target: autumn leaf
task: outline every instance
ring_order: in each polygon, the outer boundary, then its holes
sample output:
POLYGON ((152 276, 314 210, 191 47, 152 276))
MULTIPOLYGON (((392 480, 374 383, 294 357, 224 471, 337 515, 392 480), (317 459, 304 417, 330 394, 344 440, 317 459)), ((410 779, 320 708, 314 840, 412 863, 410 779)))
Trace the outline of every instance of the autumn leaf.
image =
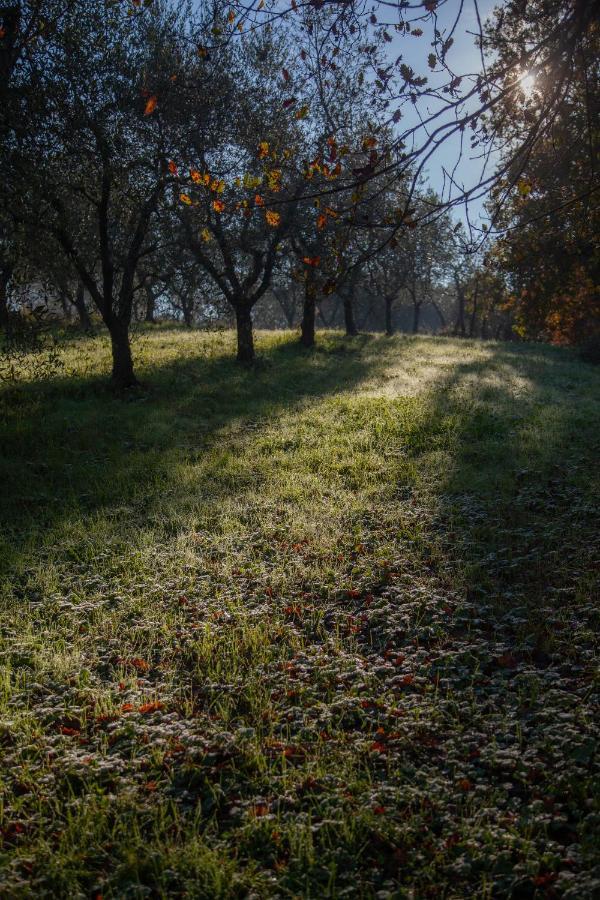
POLYGON ((259 142, 258 153, 258 159, 262 159, 267 157, 269 152, 269 143, 265 141, 259 142))
POLYGON ((308 115, 309 111, 309 107, 305 103, 295 114, 295 118, 298 120, 305 119, 308 115))
POLYGON ((205 227, 201 230, 200 235, 204 242, 209 242, 211 239, 211 234, 208 228, 205 227))
POLYGON ((417 28, 412 30, 411 34, 415 37, 419 37, 423 35, 423 31, 421 28, 417 28))
POLYGON ((202 175, 199 171, 195 169, 191 169, 190 172, 190 176, 193 182, 197 184, 198 184, 202 183, 203 179, 202 175))
POLYGON ((517 183, 517 187, 521 197, 526 198, 531 192, 533 188, 532 184, 529 180, 525 178, 521 178, 517 183))
POLYGON ((377 142, 376 138, 372 136, 367 136, 369 137, 364 138, 362 142, 362 150, 366 152, 368 150, 376 146, 377 142))
POLYGON ((274 192, 279 192, 281 189, 281 177, 282 173, 280 169, 274 169, 267 172, 267 180, 269 189, 274 192))
POLYGON ((147 714, 161 709, 163 708, 163 703, 159 701, 142 704, 138 709, 138 711, 143 714, 147 714))
POLYGON ((337 218, 338 216, 338 212, 328 205, 326 208, 325 206, 325 212, 329 217, 333 218, 337 218))
POLYGON ((327 224, 327 217, 324 213, 320 213, 317 217, 316 221, 317 229, 321 230, 325 228, 327 224))
POLYGON ((305 256, 302 261, 308 266, 317 268, 320 264, 320 256, 311 257, 305 256))
POLYGON ((168 169, 171 174, 176 176, 178 174, 178 170, 176 165, 174 161, 170 160, 168 164, 168 169))
POLYGON ((147 101, 144 110, 144 115, 147 116, 152 114, 155 109, 157 105, 158 100, 156 95, 151 95, 147 101))
POLYGON ((258 194, 256 194, 254 199, 255 205, 259 207, 263 207, 264 205, 264 200, 262 196, 258 194))
POLYGON ((221 213, 225 210, 225 205, 223 201, 219 200, 215 200, 212 202, 212 206, 215 212, 220 213, 221 213))
POLYGON ((191 205, 192 201, 190 197, 185 193, 181 193, 179 198, 181 202, 187 205, 191 205))
POLYGON ((268 225, 272 227, 278 227, 280 223, 281 218, 280 213, 275 211, 267 210, 265 214, 265 217, 268 225))
POLYGON ((228 16, 228 20, 229 24, 233 24, 235 20, 235 12, 232 10, 230 10, 228 16))

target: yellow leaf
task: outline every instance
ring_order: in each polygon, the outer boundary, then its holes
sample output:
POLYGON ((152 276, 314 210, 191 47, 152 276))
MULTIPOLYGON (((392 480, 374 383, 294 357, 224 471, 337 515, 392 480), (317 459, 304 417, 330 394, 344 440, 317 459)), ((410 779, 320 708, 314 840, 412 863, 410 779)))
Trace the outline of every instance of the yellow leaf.
POLYGON ((209 242, 211 240, 212 236, 208 228, 207 229, 206 227, 202 229, 200 233, 202 238, 205 242, 209 242))
POLYGON ((275 192, 279 192, 281 189, 281 176, 282 174, 280 169, 275 169, 267 172, 267 176, 268 186, 271 191, 275 192))
POLYGON ((186 204, 187 205, 191 205, 192 201, 190 197, 185 193, 181 193, 179 198, 181 202, 186 204))
POLYGON ((269 145, 267 141, 263 141, 259 143, 258 154, 258 159, 262 159, 268 156, 269 150, 269 145))
POLYGON ((193 182, 197 184, 200 184, 202 180, 202 177, 199 171, 195 169, 191 169, 190 172, 190 176, 193 182))
POLYGON ((267 222, 271 227, 275 227, 279 226, 281 218, 280 213, 275 211, 267 210, 265 216, 267 222))
POLYGON ((527 197, 531 192, 533 188, 532 184, 527 178, 522 178, 517 182, 517 186, 520 196, 527 197))

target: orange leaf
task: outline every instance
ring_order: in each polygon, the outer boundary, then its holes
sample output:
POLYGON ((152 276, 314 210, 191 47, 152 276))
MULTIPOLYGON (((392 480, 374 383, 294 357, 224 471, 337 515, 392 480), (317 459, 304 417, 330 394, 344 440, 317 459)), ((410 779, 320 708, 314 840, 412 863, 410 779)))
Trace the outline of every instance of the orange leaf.
POLYGON ((202 176, 199 171, 195 169, 191 169, 190 172, 190 176, 192 180, 194 183, 199 184, 203 181, 202 176))
POLYGON ((258 152, 258 159, 262 159, 268 156, 269 150, 269 145, 267 141, 263 141, 259 143, 258 152))
POLYGON ((176 175, 178 174, 178 170, 176 165, 174 161, 170 160, 172 161, 169 161, 168 166, 169 171, 172 175, 176 175))
POLYGON ((318 230, 322 230, 326 226, 327 222, 327 216, 322 213, 317 216, 316 222, 317 228, 318 230))
POLYGON ((275 211, 267 210, 265 216, 268 226, 275 227, 279 226, 281 217, 279 213, 275 211))
POLYGON ((181 193, 179 198, 181 202, 186 204, 187 205, 191 205, 192 201, 188 194, 184 194, 186 193, 181 193))
POLYGON ((307 266, 316 267, 320 266, 320 256, 313 257, 303 256, 303 261, 307 266))
POLYGON ((260 207, 264 206, 264 200, 261 195, 257 194, 256 194, 254 199, 255 205, 260 207))
POLYGON ((147 101, 145 106, 144 113, 145 116, 152 114, 155 109, 157 105, 158 100, 156 95, 152 95, 147 101))
POLYGON ((223 201, 219 200, 214 200, 212 204, 214 211, 218 213, 222 213, 225 209, 225 205, 223 201))
POLYGON ((154 702, 151 702, 144 704, 139 707, 139 712, 145 714, 153 712, 159 710, 163 708, 163 703, 158 701, 154 702))

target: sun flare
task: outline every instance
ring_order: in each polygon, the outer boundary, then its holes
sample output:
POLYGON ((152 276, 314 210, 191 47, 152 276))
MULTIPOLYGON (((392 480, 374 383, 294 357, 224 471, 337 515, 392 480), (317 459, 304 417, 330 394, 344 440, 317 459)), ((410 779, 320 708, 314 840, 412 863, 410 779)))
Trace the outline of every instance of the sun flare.
POLYGON ((532 95, 536 82, 535 75, 528 71, 525 71, 519 78, 519 84, 521 89, 527 98, 532 95))

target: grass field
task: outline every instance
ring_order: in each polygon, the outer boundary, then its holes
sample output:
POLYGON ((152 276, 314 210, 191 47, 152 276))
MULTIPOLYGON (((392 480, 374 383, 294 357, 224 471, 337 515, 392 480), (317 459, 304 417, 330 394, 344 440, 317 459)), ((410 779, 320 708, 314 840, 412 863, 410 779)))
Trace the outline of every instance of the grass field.
POLYGON ((0 663, 0 896, 10 898, 239 898, 585 898, 600 897, 597 631, 600 617, 600 369, 582 363, 567 349, 434 338, 320 335, 318 350, 302 352, 291 333, 259 334, 260 365, 248 372, 232 361, 233 336, 161 329, 143 332, 135 347, 143 389, 122 398, 104 387, 109 348, 102 338, 73 340, 66 350, 64 375, 0 388, 1 620, 0 663))

